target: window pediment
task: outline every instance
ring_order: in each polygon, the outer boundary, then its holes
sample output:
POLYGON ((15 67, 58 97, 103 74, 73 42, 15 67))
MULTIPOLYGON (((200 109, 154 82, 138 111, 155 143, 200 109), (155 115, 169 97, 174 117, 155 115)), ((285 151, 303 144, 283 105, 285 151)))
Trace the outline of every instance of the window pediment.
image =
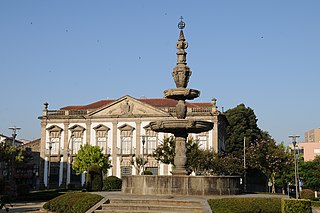
POLYGON ((68 129, 72 131, 82 132, 86 129, 85 128, 79 125, 75 125, 71 127, 68 129))
POLYGON ((59 133, 63 131, 63 129, 56 125, 53 125, 49 127, 46 129, 50 132, 59 132, 59 133))
POLYGON ((111 129, 106 126, 102 124, 100 124, 95 127, 93 129, 97 131, 108 131, 111 129))
POLYGON ((118 128, 120 131, 134 131, 135 129, 135 128, 127 124, 125 124, 121 126, 118 128))

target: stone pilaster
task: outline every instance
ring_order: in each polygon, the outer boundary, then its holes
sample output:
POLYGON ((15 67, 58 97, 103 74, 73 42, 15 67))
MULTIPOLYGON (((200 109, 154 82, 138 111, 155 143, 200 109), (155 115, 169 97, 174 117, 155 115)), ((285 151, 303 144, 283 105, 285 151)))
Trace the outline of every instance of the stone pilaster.
POLYGON ((68 127, 69 129, 69 124, 70 123, 66 122, 64 124, 64 135, 63 142, 64 140, 63 151, 63 160, 62 158, 63 163, 63 167, 62 182, 60 187, 63 188, 67 188, 67 175, 68 157, 68 152, 69 138, 68 140, 69 135, 68 132, 69 134, 68 127))
POLYGON ((118 166, 120 166, 121 165, 116 165, 117 163, 117 156, 118 152, 117 145, 117 126, 118 122, 117 121, 113 121, 112 124, 112 140, 113 138, 112 145, 112 175, 116 176, 116 171, 118 166))
POLYGON ((45 154, 46 138, 46 134, 47 118, 45 117, 46 118, 42 118, 41 125, 41 137, 40 150, 40 154, 39 171, 39 177, 40 179, 39 184, 39 188, 41 188, 41 189, 45 187, 44 184, 44 167, 46 166, 45 163, 45 154))
POLYGON ((87 119, 86 122, 86 144, 91 144, 91 121, 87 119))
POLYGON ((136 156, 140 155, 141 145, 141 121, 139 120, 137 121, 136 122, 136 153, 132 153, 134 154, 138 155, 136 156))

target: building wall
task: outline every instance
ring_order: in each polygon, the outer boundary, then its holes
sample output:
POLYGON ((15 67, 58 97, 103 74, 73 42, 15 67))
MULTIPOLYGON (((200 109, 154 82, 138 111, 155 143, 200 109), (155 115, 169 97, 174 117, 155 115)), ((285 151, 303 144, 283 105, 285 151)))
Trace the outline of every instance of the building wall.
MULTIPOLYGON (((81 176, 80 181, 72 181, 72 171, 71 166, 76 153, 72 153, 72 143, 75 139, 75 132, 81 132, 82 144, 86 144, 97 145, 97 133, 99 129, 106 131, 106 146, 104 152, 110 155, 112 167, 108 172, 108 176, 113 175, 121 178, 121 167, 131 168, 132 175, 138 175, 139 171, 130 163, 138 156, 142 156, 142 136, 147 134, 148 125, 152 121, 164 119, 173 119, 172 115, 164 111, 152 106, 143 104, 136 99, 127 96, 117 101, 116 105, 110 105, 91 111, 87 110, 85 115, 80 116, 76 115, 70 116, 75 112, 58 110, 52 111, 45 109, 42 116, 40 117, 41 121, 41 156, 44 160, 42 176, 44 185, 47 186, 49 182, 52 187, 64 187, 70 184, 84 184, 84 174, 81 176), (121 139, 121 131, 131 131, 131 149, 129 154, 124 154, 121 139), (51 165, 61 165, 58 170, 59 176, 59 181, 53 184, 48 173, 49 161, 51 165), (55 146, 56 141, 50 145, 55 147, 55 152, 50 151, 48 142, 58 135, 59 139, 59 145, 55 146), (124 101, 131 106, 135 109, 131 111, 124 111, 120 107, 124 105, 124 101)), ((211 149, 216 152, 220 151, 224 146, 224 139, 223 132, 224 124, 222 116, 217 110, 213 112, 197 113, 191 114, 186 118, 198 120, 206 120, 214 123, 213 129, 206 134, 207 138, 206 148, 211 149)), ((146 146, 144 156, 149 160, 145 167, 157 168, 158 175, 170 175, 172 165, 165 165, 153 159, 151 155, 146 154, 146 146)), ((156 144, 158 145, 169 135, 164 133, 156 133, 156 144)))
POLYGON ((316 128, 311 130, 310 130, 306 132, 305 133, 305 142, 320 142, 320 128, 316 128))
POLYGON ((301 142, 297 144, 299 145, 298 146, 299 150, 303 150, 304 161, 309 161, 314 160, 315 156, 320 155, 320 143, 308 142, 301 142))

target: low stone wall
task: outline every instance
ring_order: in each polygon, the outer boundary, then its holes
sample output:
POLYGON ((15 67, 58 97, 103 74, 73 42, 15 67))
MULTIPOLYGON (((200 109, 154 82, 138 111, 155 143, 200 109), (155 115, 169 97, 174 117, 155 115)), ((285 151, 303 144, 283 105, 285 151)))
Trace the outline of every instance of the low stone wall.
POLYGON ((122 192, 131 194, 150 195, 232 195, 241 193, 240 176, 163 176, 141 175, 135 176, 122 176, 122 192))

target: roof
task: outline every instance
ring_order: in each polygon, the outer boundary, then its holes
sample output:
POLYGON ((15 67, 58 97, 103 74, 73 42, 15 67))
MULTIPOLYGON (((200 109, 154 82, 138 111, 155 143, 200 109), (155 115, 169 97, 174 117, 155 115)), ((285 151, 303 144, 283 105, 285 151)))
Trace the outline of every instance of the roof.
MULTIPOLYGON (((155 107, 175 107, 177 103, 177 101, 172 99, 162 98, 143 98, 139 99, 136 100, 138 100, 145 103, 155 107)), ((60 109, 61 110, 90 110, 99 108, 105 105, 107 105, 115 101, 116 100, 100 100, 102 101, 95 102, 87 105, 79 106, 67 106, 60 109)), ((192 108, 201 107, 208 107, 212 106, 212 103, 208 102, 188 102, 186 103, 187 107, 194 107, 192 108)))

